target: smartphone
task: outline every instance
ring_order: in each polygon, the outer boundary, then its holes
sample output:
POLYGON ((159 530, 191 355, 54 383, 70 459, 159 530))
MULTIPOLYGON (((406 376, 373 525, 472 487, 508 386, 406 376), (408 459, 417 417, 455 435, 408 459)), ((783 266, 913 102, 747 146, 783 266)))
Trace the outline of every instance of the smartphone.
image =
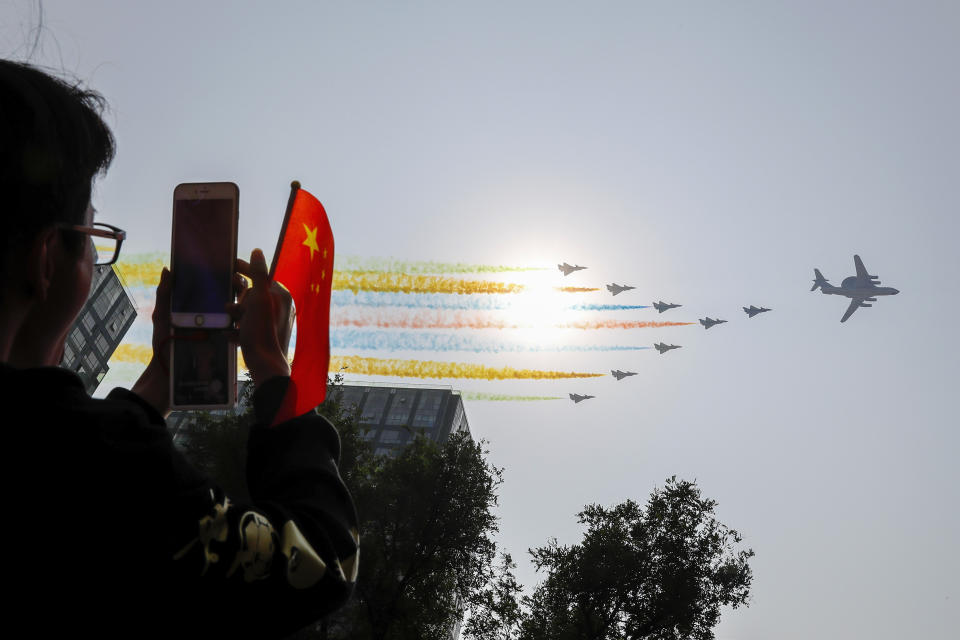
POLYGON ((174 328, 171 349, 171 408, 179 410, 188 409, 213 409, 233 407, 236 403, 237 383, 236 365, 237 361, 237 346, 230 341, 228 331, 223 329, 196 329, 174 328))
POLYGON ((188 183, 177 185, 174 191, 171 256, 172 291, 171 296, 171 323, 176 327, 211 328, 226 328, 232 324, 224 306, 233 300, 233 276, 236 264, 239 189, 236 184, 229 182, 211 183, 188 183))

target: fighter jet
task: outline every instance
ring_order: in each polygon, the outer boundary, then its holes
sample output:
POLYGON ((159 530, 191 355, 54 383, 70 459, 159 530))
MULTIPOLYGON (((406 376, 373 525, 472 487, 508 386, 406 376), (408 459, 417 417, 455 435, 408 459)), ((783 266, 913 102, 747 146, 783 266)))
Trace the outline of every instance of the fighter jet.
POLYGON ((749 307, 743 307, 743 309, 747 315, 751 318, 760 313, 766 312, 771 310, 771 309, 760 307, 762 308, 758 308, 753 305, 749 307))
POLYGON ((612 370, 611 373, 618 381, 626 377, 637 375, 637 372, 626 372, 618 370, 612 370))
POLYGON ((706 330, 717 324, 728 322, 726 320, 716 319, 711 319, 709 316, 704 319, 700 319, 699 322, 703 325, 706 330))
POLYGON ((811 291, 815 290, 819 287, 823 294, 836 294, 851 298, 851 302, 840 321, 845 322, 859 307, 872 307, 867 302, 875 302, 878 296, 895 295, 899 293, 897 289, 890 287, 879 287, 880 282, 877 276, 868 274, 859 255, 854 255, 856 275, 845 278, 842 282, 840 287, 835 287, 829 284, 818 269, 814 269, 815 277, 811 291))
POLYGON ((584 400, 593 398, 596 396, 573 394, 572 393, 568 395, 574 403, 578 403, 584 400))
POLYGON ((683 306, 679 304, 665 303, 662 301, 653 303, 653 306, 657 309, 660 314, 669 309, 683 306))
POLYGON ((674 349, 681 348, 681 346, 677 345, 667 345, 664 343, 655 343, 654 346, 658 351, 661 355, 667 351, 674 349))
POLYGON ((620 293, 627 290, 635 289, 637 287, 625 285, 618 285, 613 283, 606 285, 606 288, 615 296, 620 293))
POLYGON ((564 276, 568 276, 571 273, 575 271, 586 269, 587 267, 580 266, 578 265, 572 266, 565 262, 558 265, 558 269, 562 272, 564 276))

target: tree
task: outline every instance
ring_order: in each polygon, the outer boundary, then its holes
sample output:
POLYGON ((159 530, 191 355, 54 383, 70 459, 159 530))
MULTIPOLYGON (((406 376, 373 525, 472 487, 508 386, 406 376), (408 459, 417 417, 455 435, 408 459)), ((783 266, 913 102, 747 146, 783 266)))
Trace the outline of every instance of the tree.
POLYGON ((493 573, 487 576, 485 587, 476 594, 470 609, 470 615, 464 627, 464 636, 470 640, 512 640, 517 637, 524 614, 521 597, 522 589, 513 572, 516 566, 509 554, 503 552, 500 564, 496 567, 493 573))
POLYGON ((735 551, 734 546, 742 541, 739 533, 718 522, 714 517, 715 501, 703 498, 695 483, 673 478, 668 479, 663 488, 654 490, 645 508, 630 500, 608 509, 598 505, 588 505, 577 516, 586 529, 582 543, 563 547, 555 539, 531 552, 537 569, 548 573, 530 597, 524 598, 525 609, 519 636, 520 640, 610 639, 711 640, 723 606, 747 605, 752 575, 748 561, 754 554, 752 550, 735 551))
POLYGON ((341 637, 387 640, 410 638, 443 640, 465 612, 474 606, 493 571, 497 548, 491 538, 497 530, 497 521, 492 511, 497 502, 496 489, 501 482, 501 471, 488 464, 483 444, 472 441, 466 433, 456 433, 441 445, 419 436, 394 457, 378 456, 365 477, 355 477, 351 489, 363 522, 362 559, 354 603, 331 622, 331 628, 350 630, 341 637))

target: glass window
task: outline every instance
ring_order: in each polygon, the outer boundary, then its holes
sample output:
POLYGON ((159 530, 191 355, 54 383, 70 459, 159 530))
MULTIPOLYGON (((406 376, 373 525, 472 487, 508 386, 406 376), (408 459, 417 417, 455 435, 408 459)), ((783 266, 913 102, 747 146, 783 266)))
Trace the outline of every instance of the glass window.
POLYGON ((99 362, 96 355, 93 351, 89 351, 85 357, 86 363, 90 370, 93 371, 99 369, 99 362))
POLYGON ((343 411, 352 412, 355 407, 362 405, 363 401, 364 391, 363 387, 343 387, 342 403, 343 411))
POLYGON ((87 330, 87 331, 92 333, 96 325, 96 322, 92 314, 89 311, 84 314, 83 319, 83 323, 87 330))
POLYGON ((400 432, 396 430, 387 429, 382 431, 380 439, 380 443, 398 443, 400 440, 400 432))
POLYGON ((83 334, 81 330, 77 327, 71 332, 71 337, 76 345, 81 349, 82 349, 85 343, 85 339, 83 334))
POLYGON ((94 307, 97 311, 97 315, 102 319, 106 318, 111 308, 122 292, 122 287, 116 278, 108 278, 106 282, 94 300, 94 307))
POLYGON ((390 389, 372 389, 367 395, 367 399, 363 407, 361 418, 361 423, 379 423, 382 419, 384 410, 390 393, 390 389))
POLYGON ((398 390, 394 397, 391 407, 386 420, 386 424, 393 425, 403 425, 408 424, 409 418, 412 410, 416 392, 415 390, 398 390))
POLYGON ((96 345, 101 355, 105 357, 109 350, 110 345, 106 339, 102 334, 98 334, 96 338, 96 345))
POLYGON ((425 391, 421 393, 420 403, 413 420, 413 426, 424 427, 431 427, 436 424, 441 403, 443 391, 425 391))

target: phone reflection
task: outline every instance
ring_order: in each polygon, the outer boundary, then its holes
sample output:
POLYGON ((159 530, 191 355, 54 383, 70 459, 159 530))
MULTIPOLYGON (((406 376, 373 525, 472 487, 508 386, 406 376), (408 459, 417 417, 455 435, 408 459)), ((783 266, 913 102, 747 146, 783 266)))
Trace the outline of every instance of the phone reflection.
POLYGON ((224 406, 229 403, 230 343, 225 330, 176 329, 173 335, 173 361, 172 404, 176 407, 205 407, 224 406))

